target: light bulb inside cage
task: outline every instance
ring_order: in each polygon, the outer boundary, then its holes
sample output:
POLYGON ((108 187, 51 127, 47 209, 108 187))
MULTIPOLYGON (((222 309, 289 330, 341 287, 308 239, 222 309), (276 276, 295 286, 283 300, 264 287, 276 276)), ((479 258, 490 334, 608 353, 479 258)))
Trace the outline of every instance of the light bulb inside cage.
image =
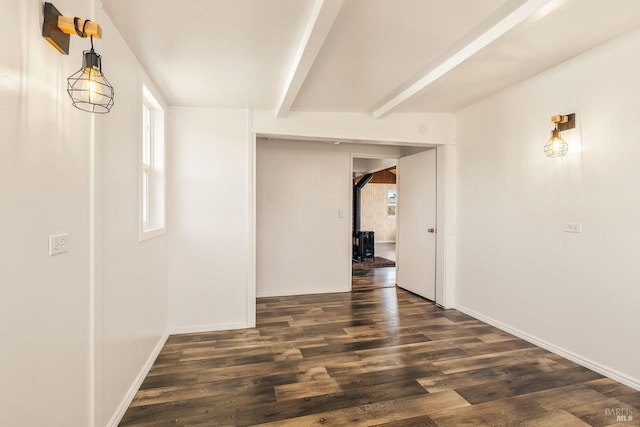
POLYGON ((73 106, 82 110, 94 113, 108 113, 114 104, 114 89, 104 75, 101 68, 101 56, 92 49, 83 53, 83 59, 82 68, 68 78, 68 86, 67 91, 72 100, 73 106))
POLYGON ((568 145, 566 141, 560 137, 558 129, 554 129, 552 132, 551 137, 545 146, 545 154, 549 157, 554 157, 563 156, 567 153, 568 149, 568 145))
POLYGON ((544 150, 547 157, 560 157, 566 155, 569 147, 567 142, 560 136, 560 132, 576 128, 576 114, 574 113, 564 115, 556 115, 551 117, 551 121, 555 124, 555 126, 551 133, 551 137, 545 145, 544 150))

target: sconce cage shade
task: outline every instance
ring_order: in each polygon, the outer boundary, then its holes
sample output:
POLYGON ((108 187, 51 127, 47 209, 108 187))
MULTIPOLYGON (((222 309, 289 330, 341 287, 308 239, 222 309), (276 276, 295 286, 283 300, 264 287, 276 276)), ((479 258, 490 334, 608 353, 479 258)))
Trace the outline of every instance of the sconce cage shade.
POLYGON ((565 156, 568 150, 568 146, 567 142, 560 137, 558 129, 554 129, 552 132, 551 137, 547 143, 544 148, 545 154, 549 157, 565 156))
POLYGON ((101 64, 101 56, 92 49, 83 53, 83 57, 82 68, 68 78, 68 84, 67 91, 72 100, 73 106, 82 110, 94 113, 108 113, 114 104, 114 88, 102 73, 101 64))

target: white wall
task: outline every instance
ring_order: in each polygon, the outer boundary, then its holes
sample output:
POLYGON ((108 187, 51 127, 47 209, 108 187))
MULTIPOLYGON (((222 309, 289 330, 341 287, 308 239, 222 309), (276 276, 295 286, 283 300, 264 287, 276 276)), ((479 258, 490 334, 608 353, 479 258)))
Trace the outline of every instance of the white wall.
MULTIPOLYGON (((168 327, 167 236, 163 235, 142 242, 138 241, 139 143, 141 139, 142 84, 153 87, 135 58, 105 13, 99 9, 95 20, 103 26, 104 39, 95 43, 96 50, 103 55, 103 71, 116 90, 115 105, 110 113, 96 118, 96 235, 96 342, 96 426, 104 426, 111 418, 115 422, 122 414, 164 342, 168 327)), ((156 90, 155 97, 162 101, 156 90)))
POLYGON ((458 191, 458 246, 456 302, 464 310, 501 324, 636 387, 640 387, 640 345, 635 329, 640 322, 640 290, 637 267, 640 250, 640 230, 636 225, 640 212, 640 169, 637 165, 640 154, 640 104, 636 95, 640 90, 640 59, 638 52, 640 33, 635 31, 457 113, 458 191), (552 114, 577 113, 577 129, 566 133, 571 149, 565 158, 546 158, 542 148, 550 134, 552 114), (561 225, 567 222, 583 223, 582 234, 562 233, 561 225))
POLYGON ((116 105, 108 115, 96 116, 73 108, 66 92, 66 78, 80 68, 82 50, 89 48, 89 42, 72 36, 69 56, 61 55, 41 37, 42 5, 41 0, 0 2, 0 13, 8 17, 2 30, 6 46, 0 53, 0 187, 2 238, 0 246, 3 296, 0 300, 0 325, 2 335, 0 405, 3 425, 84 427, 117 421, 118 412, 126 408, 127 399, 167 329, 166 237, 140 244, 137 240, 137 149, 140 103, 141 68, 106 16, 93 0, 59 0, 55 5, 62 12, 95 20, 103 26, 105 40, 95 40, 96 50, 103 55, 103 70, 116 89, 116 105), (47 236, 58 233, 69 233, 70 252, 51 257, 47 256, 47 236))
POLYGON ((250 264, 249 219, 249 192, 250 162, 249 113, 245 110, 218 110, 203 108, 171 107, 169 111, 169 213, 169 246, 170 322, 173 331, 216 330, 249 327, 247 303, 250 264))
POLYGON ((258 296, 305 294, 328 292, 344 292, 350 289, 349 275, 350 251, 347 244, 351 228, 351 222, 349 213, 350 167, 351 160, 348 152, 341 151, 338 146, 321 143, 288 142, 258 142, 256 158, 257 203, 256 238, 257 279, 256 287, 258 296), (343 213, 342 218, 337 217, 339 209, 343 213))
MULTIPOLYGON (((81 46, 76 43, 71 45, 71 57, 62 56, 41 37, 41 1, 0 1, 0 13, 5 17, 1 31, 4 46, 0 51, 0 203, 1 242, 0 247, 1 292, 0 303, 0 410, 3 426, 85 426, 90 424, 89 351, 90 321, 89 244, 90 149, 92 130, 92 116, 73 108, 66 93, 66 78, 80 67, 81 46), (69 234, 70 252, 51 257, 47 255, 48 235, 65 232, 69 234)), ((92 14, 91 2, 82 0, 61 0, 56 6, 81 15, 92 14)))

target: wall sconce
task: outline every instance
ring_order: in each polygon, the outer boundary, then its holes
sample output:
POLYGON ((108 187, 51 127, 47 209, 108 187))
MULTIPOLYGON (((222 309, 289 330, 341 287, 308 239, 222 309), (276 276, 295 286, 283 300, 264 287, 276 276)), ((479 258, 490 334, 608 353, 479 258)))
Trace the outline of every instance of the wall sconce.
POLYGON ((552 116, 551 121, 555 124, 555 128, 552 130, 551 137, 544 147, 545 154, 549 157, 553 157, 564 156, 568 150, 568 143, 560 137, 560 132, 566 130, 575 128, 575 114, 572 113, 568 115, 560 115, 552 116))
POLYGON ((83 38, 90 37, 91 43, 91 49, 83 52, 82 68, 67 79, 68 84, 67 91, 72 100, 73 107, 93 113, 108 113, 114 104, 114 89, 102 72, 101 63, 101 57, 93 48, 93 37, 101 38, 102 31, 99 25, 88 20, 83 20, 77 17, 73 18, 63 16, 51 3, 45 2, 44 7, 43 37, 57 50, 64 55, 68 55, 70 35, 75 34, 83 38))

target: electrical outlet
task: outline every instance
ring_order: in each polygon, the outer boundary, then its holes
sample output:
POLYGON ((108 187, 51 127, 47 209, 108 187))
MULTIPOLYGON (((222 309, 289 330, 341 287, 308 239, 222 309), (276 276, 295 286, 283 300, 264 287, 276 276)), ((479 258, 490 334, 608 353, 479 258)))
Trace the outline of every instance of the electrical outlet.
POLYGON ((65 234, 51 235, 49 237, 49 256, 51 256, 66 252, 69 250, 69 238, 68 234, 64 233, 65 234))
POLYGON ((582 225, 579 223, 564 223, 563 226, 563 230, 564 232, 573 233, 581 233, 582 231, 582 225))

